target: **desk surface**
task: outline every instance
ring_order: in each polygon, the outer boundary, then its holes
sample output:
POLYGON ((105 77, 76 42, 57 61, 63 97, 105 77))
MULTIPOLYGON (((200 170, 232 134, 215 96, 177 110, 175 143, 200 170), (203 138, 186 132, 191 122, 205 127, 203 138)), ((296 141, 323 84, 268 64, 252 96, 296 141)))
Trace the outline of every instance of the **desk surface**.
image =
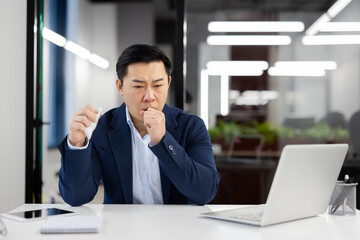
MULTIPOLYGON (((218 210, 242 207, 238 205, 216 205, 198 206, 176 205, 95 205, 90 204, 74 208, 73 209, 80 211, 83 215, 103 215, 103 224, 100 233, 94 234, 79 234, 45 235, 40 234, 40 228, 44 224, 44 220, 22 223, 6 219, 3 219, 8 230, 8 234, 5 240, 20 239, 25 239, 29 240, 34 239, 84 239, 88 240, 95 239, 170 239, 204 239, 208 240, 215 239, 278 239, 327 239, 329 240, 334 239, 339 240, 360 239, 360 211, 357 211, 357 215, 348 217, 332 216, 326 214, 316 217, 270 226, 262 228, 253 226, 207 218, 199 217, 200 213, 214 210, 218 210)), ((27 210, 50 206, 45 204, 39 205, 32 204, 30 205, 24 205, 14 210, 27 210)), ((52 207, 71 208, 66 205, 53 204, 52 207)))

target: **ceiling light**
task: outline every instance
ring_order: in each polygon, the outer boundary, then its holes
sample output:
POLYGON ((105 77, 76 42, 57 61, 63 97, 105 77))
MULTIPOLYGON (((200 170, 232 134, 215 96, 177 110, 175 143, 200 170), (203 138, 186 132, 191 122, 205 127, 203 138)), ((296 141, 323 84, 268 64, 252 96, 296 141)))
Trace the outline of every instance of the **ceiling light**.
POLYGON ((88 59, 90 56, 90 51, 76 44, 71 41, 67 41, 67 42, 64 47, 67 50, 81 57, 81 58, 88 59))
POLYGON ((264 105, 266 104, 271 100, 277 99, 279 97, 279 93, 277 91, 265 90, 267 91, 248 90, 249 91, 245 91, 238 97, 237 98, 235 102, 236 105, 264 105))
POLYGON ((210 61, 207 63, 207 67, 208 69, 215 68, 221 68, 225 70, 226 71, 236 68, 258 69, 265 70, 269 67, 269 65, 267 61, 210 61))
POLYGON ((42 34, 43 38, 44 38, 53 43, 61 47, 63 47, 65 45, 66 41, 66 39, 62 36, 52 31, 47 28, 44 27, 42 30, 42 34))
POLYGON ((305 33, 305 35, 315 35, 319 30, 319 26, 326 22, 329 22, 343 10, 351 1, 352 0, 338 0, 330 7, 326 13, 325 13, 311 25, 305 33))
POLYGON ((221 78, 220 98, 220 114, 224 116, 228 115, 229 111, 229 76, 227 75, 222 75, 221 78))
POLYGON ((297 21, 212 21, 214 22, 209 22, 208 27, 208 32, 302 32, 304 29, 304 23, 297 21))
POLYGON ((279 95, 278 91, 266 90, 261 91, 253 90, 247 90, 242 93, 242 97, 255 98, 260 98, 266 100, 273 100, 278 98, 279 96, 279 95))
POLYGON ((240 96, 240 91, 238 90, 229 90, 229 98, 232 102, 233 101, 240 96))
POLYGON ((322 77, 326 75, 325 70, 321 69, 299 69, 295 68, 291 69, 291 68, 270 67, 268 71, 269 75, 272 76, 294 76, 313 77, 322 77))
POLYGON ((302 41, 304 45, 337 45, 356 44, 360 44, 360 35, 320 35, 316 36, 304 36, 302 41))
POLYGON ((210 45, 288 45, 291 43, 291 39, 289 36, 271 35, 235 35, 237 36, 231 35, 212 35, 207 37, 207 43, 210 45))
POLYGON ((109 62, 105 59, 95 54, 91 54, 89 58, 89 61, 94 64, 104 69, 107 69, 109 66, 109 62))
POLYGON ((235 104, 238 105, 264 105, 268 103, 270 101, 262 99, 257 99, 245 97, 239 97, 238 99, 237 97, 235 104))
POLYGON ((292 68, 307 69, 311 68, 329 70, 333 70, 337 68, 337 66, 336 62, 332 61, 279 61, 275 63, 274 66, 278 68, 292 68))
POLYGON ((220 76, 224 75, 233 76, 260 76, 263 74, 263 70, 259 69, 232 69, 228 71, 227 71, 223 69, 217 69, 212 68, 208 69, 208 74, 212 76, 220 76))
POLYGON ((210 75, 218 75, 239 76, 260 76, 263 74, 263 70, 267 69, 269 65, 266 61, 209 61, 206 66, 207 66, 209 76, 210 75))
POLYGON ((328 22, 332 19, 325 13, 318 19, 306 30, 305 35, 315 35, 319 30, 319 25, 320 25, 326 22, 328 22))
POLYGON ((339 14, 352 0, 340 0, 336 1, 328 10, 327 13, 331 18, 333 18, 339 14))
POLYGON ((319 31, 322 32, 341 32, 350 31, 348 32, 355 31, 360 31, 360 22, 329 22, 327 23, 323 23, 319 25, 319 31))
POLYGON ((55 44, 61 47, 63 47, 67 50, 85 59, 87 59, 92 63, 106 70, 109 66, 109 62, 105 59, 95 54, 91 54, 90 51, 78 45, 71 41, 67 41, 64 37, 56 33, 45 27, 42 30, 42 37, 55 44))

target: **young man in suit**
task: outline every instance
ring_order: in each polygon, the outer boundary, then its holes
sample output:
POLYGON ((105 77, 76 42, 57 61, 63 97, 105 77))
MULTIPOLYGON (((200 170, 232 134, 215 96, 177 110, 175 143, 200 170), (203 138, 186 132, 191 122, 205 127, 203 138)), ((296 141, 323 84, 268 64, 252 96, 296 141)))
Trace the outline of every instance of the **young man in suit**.
POLYGON ((219 180, 219 176, 214 161, 209 135, 203 122, 199 117, 187 114, 181 110, 169 106, 165 104, 171 80, 171 63, 161 50, 154 46, 137 44, 129 47, 121 54, 116 65, 117 73, 116 87, 124 99, 124 104, 107 112, 96 121, 97 112, 92 106, 87 106, 75 112, 69 124, 69 133, 59 146, 62 157, 59 179, 59 187, 62 197, 68 204, 76 206, 87 203, 93 199, 102 180, 104 188, 104 203, 115 204, 120 203, 133 204, 194 204, 203 205, 212 200, 216 193, 219 180), (89 140, 86 136, 85 129, 90 126, 91 122, 97 122, 96 128, 89 140))

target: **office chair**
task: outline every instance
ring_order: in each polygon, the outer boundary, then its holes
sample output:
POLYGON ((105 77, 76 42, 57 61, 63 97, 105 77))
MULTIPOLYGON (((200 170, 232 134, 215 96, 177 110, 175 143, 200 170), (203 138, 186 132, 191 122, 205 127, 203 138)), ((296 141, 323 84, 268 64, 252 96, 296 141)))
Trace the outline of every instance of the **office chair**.
POLYGON ((348 128, 350 141, 351 145, 351 149, 352 157, 355 159, 360 159, 360 111, 356 111, 351 117, 349 121, 349 125, 348 128))
POLYGON ((227 160, 230 161, 234 160, 234 158, 233 153, 235 149, 248 151, 252 151, 255 153, 254 157, 256 157, 250 161, 254 162, 254 160, 260 160, 261 154, 262 149, 264 144, 264 136, 259 134, 260 135, 256 135, 248 136, 244 135, 239 137, 235 137, 231 139, 228 152, 227 155, 227 160))
POLYGON ((315 121, 313 117, 289 117, 287 118, 286 118, 283 124, 284 126, 291 127, 297 129, 304 129, 313 127, 315 125, 315 121))
POLYGON ((322 119, 321 120, 320 122, 324 122, 328 124, 329 124, 329 126, 333 128, 340 127, 344 128, 345 130, 347 127, 347 123, 345 118, 343 114, 339 112, 328 112, 326 116, 322 119))

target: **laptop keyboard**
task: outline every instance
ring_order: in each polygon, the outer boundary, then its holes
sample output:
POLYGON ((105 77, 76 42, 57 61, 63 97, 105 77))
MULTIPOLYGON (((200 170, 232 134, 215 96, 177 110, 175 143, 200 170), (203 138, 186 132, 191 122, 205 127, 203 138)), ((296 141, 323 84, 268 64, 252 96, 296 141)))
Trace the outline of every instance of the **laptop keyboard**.
POLYGON ((264 211, 264 207, 248 207, 250 208, 245 208, 241 209, 237 212, 230 216, 231 218, 247 220, 247 221, 260 222, 264 211))

